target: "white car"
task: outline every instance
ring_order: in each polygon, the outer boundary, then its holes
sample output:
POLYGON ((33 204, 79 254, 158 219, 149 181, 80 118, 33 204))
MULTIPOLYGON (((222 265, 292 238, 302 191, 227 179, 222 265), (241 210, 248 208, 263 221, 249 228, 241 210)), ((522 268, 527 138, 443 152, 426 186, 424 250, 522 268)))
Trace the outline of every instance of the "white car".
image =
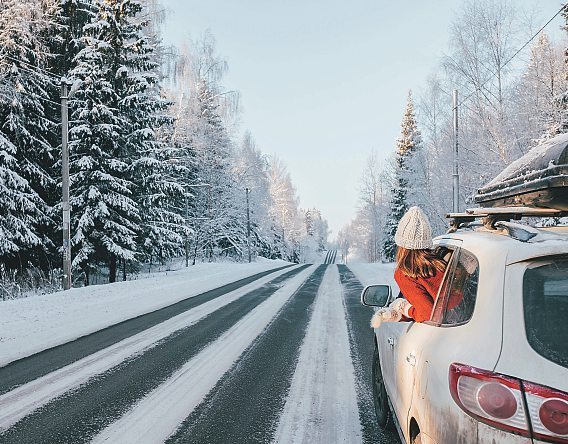
MULTIPOLYGON (((515 223, 494 221, 505 220, 502 209, 496 208, 488 211, 480 209, 468 219, 464 214, 462 222, 470 222, 477 217, 485 217, 485 223, 459 229, 454 232, 436 238, 434 244, 448 249, 448 266, 429 321, 422 322, 384 322, 374 331, 375 355, 373 370, 374 399, 378 423, 384 427, 395 425, 403 442, 447 444, 470 443, 496 444, 509 443, 568 443, 568 227, 535 228, 515 223)), ((362 304, 378 307, 389 305, 393 297, 389 286, 368 286, 362 292, 362 304)))

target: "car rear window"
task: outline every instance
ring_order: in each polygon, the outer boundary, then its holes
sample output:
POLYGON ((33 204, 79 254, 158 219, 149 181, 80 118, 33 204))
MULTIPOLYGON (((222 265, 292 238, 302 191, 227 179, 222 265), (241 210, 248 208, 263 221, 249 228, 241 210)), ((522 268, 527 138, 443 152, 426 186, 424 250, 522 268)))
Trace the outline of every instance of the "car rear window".
POLYGON ((523 288, 524 311, 526 334, 531 347, 542 356, 568 369, 568 256, 562 256, 539 261, 532 263, 524 273, 523 288))

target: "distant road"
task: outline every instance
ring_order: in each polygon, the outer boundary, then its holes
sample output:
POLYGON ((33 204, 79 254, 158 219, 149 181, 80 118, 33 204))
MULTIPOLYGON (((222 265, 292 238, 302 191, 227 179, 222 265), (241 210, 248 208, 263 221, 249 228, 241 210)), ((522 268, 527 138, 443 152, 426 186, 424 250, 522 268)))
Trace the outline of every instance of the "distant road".
MULTIPOLYGON (((383 434, 375 424, 371 388, 372 330, 367 326, 372 312, 358 303, 361 285, 345 265, 323 265, 273 270, 188 299, 161 310, 120 324, 0 368, 0 443, 177 443, 289 443, 296 442, 397 443, 397 436, 383 434)), ((326 257, 326 264, 335 262, 336 250, 331 250, 326 257)))
POLYGON ((334 264, 336 260, 337 254, 337 250, 328 250, 325 257, 324 262, 324 264, 334 264))

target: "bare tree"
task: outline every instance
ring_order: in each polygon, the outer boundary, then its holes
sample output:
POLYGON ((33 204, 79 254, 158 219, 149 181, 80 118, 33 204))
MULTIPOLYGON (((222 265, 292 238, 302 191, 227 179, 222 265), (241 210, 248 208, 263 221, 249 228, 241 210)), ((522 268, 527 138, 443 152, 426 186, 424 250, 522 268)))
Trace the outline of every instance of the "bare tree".
POLYGON ((470 0, 463 7, 450 30, 450 49, 444 60, 444 67, 450 83, 460 90, 462 98, 468 99, 461 112, 464 119, 462 143, 465 156, 477 156, 480 167, 472 176, 490 176, 512 160, 510 150, 513 143, 507 130, 507 119, 511 97, 512 79, 510 67, 507 63, 518 47, 520 40, 520 29, 517 24, 515 7, 508 1, 470 0))

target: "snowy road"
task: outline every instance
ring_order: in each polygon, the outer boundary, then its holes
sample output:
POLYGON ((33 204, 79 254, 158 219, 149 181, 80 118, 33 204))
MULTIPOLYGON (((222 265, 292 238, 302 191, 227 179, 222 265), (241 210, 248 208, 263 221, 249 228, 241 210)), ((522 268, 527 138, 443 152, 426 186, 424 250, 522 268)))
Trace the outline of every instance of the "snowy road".
POLYGON ((395 435, 383 435, 374 422, 370 378, 372 347, 369 309, 358 304, 361 284, 345 265, 315 265, 287 268, 188 298, 148 317, 135 318, 136 324, 123 323, 116 327, 81 338, 80 342, 61 345, 52 359, 49 351, 19 361, 17 366, 0 368, 0 374, 6 381, 0 388, 0 443, 244 443, 248 442, 267 443, 397 443, 395 435), (116 340, 110 340, 109 331, 114 333, 116 340))

